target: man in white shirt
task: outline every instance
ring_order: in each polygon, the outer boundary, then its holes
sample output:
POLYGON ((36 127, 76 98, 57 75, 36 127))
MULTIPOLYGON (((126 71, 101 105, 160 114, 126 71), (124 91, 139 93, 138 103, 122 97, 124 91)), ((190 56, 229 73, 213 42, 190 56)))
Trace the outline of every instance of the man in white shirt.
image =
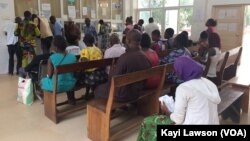
MULTIPOLYGON (((123 54, 125 53, 126 48, 122 46, 119 38, 119 35, 115 33, 113 33, 110 37, 110 45, 111 47, 106 50, 104 54, 104 58, 114 58, 119 57, 123 54)), ((107 67, 106 71, 107 75, 108 73, 109 75, 110 67, 107 67)))
POLYGON ((13 75, 14 69, 14 54, 16 54, 17 60, 16 72, 18 73, 18 69, 21 67, 22 63, 22 54, 21 49, 18 45, 18 37, 14 35, 14 33, 17 27, 17 23, 21 22, 21 18, 19 17, 18 16, 15 20, 15 23, 11 22, 12 23, 8 23, 4 29, 5 34, 7 37, 7 44, 9 56, 9 64, 8 73, 9 75, 13 75))
POLYGON ((151 16, 149 19, 149 24, 148 24, 144 27, 144 31, 148 34, 150 35, 150 38, 152 33, 154 30, 159 30, 159 29, 158 25, 154 23, 154 20, 151 16))

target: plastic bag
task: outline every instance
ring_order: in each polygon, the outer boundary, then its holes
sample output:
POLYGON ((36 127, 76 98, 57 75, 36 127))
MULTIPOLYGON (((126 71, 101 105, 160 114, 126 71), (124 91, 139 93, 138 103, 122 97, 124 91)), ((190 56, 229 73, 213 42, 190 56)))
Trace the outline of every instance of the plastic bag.
POLYGON ((18 84, 17 100, 17 101, 29 106, 32 105, 33 101, 33 89, 32 80, 29 78, 25 78, 19 77, 18 84))

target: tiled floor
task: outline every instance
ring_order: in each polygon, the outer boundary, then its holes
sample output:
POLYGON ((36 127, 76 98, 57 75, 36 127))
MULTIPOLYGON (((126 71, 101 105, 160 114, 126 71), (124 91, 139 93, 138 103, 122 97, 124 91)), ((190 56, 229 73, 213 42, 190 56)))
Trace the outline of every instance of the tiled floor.
MULTIPOLYGON (((39 101, 35 101, 35 103, 31 106, 26 106, 17 102, 16 100, 17 84, 18 77, 16 76, 0 75, 0 130, 0 141, 55 141, 71 141, 75 140, 80 141, 88 141, 87 135, 86 118, 86 111, 79 112, 68 117, 58 124, 57 125, 52 122, 44 116, 43 105, 39 101)), ((240 75, 246 75, 246 77, 250 78, 248 74, 249 70, 248 59, 243 59, 241 67, 238 71, 240 75)), ((133 132, 133 133, 120 140, 127 141, 132 141, 136 140, 138 132, 133 132)), ((241 118, 241 124, 250 124, 250 116, 247 114, 243 114, 241 118)), ((222 124, 232 124, 232 121, 223 121, 222 124)), ((244 58, 246 58, 246 53, 242 53, 244 54, 244 58)))
MULTIPOLYGON (((32 106, 26 106, 16 101, 17 83, 18 77, 16 76, 0 75, 0 88, 1 92, 0 97, 0 141, 71 141, 75 140, 80 141, 88 141, 87 135, 86 116, 86 111, 79 112, 75 114, 71 115, 67 117, 58 124, 57 125, 52 122, 44 116, 43 105, 39 101, 35 101, 32 106)), ((122 139, 124 141, 131 141, 136 140, 137 132, 135 132, 122 139)))

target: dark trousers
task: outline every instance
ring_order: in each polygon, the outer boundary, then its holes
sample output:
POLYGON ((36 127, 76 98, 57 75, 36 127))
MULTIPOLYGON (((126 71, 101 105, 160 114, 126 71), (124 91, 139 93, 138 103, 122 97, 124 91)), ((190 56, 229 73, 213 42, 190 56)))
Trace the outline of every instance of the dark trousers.
POLYGON ((9 67, 8 72, 9 74, 13 74, 14 70, 14 54, 16 54, 17 62, 16 71, 18 74, 19 69, 22 65, 22 52, 21 47, 20 47, 17 45, 6 45, 8 46, 9 60, 9 67))

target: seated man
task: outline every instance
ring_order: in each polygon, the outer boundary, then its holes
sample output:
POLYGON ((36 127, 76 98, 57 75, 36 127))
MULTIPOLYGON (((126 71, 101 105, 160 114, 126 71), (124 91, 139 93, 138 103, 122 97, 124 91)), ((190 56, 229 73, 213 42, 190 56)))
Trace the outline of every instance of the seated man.
MULTIPOLYGON (((106 50, 104 54, 104 58, 114 58, 119 57, 123 54, 125 53, 126 48, 122 46, 121 41, 120 43, 119 35, 117 33, 113 33, 110 37, 110 42, 109 40, 110 44, 111 47, 106 50)), ((110 71, 110 67, 107 67, 106 72, 108 75, 110 71)))
MULTIPOLYGON (((132 29, 134 30, 129 31, 126 38, 126 43, 128 47, 125 53, 119 58, 115 69, 113 74, 110 74, 113 76, 125 74, 150 68, 152 67, 151 63, 140 49, 141 33, 137 30, 132 29)), ((140 83, 136 83, 134 84, 119 88, 115 97, 117 101, 119 101, 123 102, 132 100, 138 98, 138 90, 142 89, 144 84, 140 83)), ((97 98, 103 98, 108 99, 109 95, 109 89, 111 84, 111 80, 108 81, 108 82, 104 84, 97 87, 94 93, 97 98)))

